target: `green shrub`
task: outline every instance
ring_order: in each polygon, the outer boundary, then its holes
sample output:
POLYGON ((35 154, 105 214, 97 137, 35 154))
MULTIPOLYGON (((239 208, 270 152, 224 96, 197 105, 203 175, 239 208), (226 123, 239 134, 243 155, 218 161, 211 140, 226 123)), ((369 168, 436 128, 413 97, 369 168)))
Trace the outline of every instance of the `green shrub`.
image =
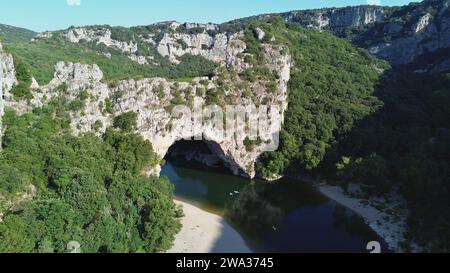
POLYGON ((111 100, 110 98, 106 98, 105 101, 105 111, 110 114, 113 114, 114 112, 114 104, 111 100))
POLYGON ((19 57, 14 56, 14 65, 16 73, 16 77, 18 82, 18 84, 12 87, 12 93, 16 99, 28 99, 32 98, 31 89, 30 91, 30 86, 32 82, 32 78, 29 65, 21 60, 19 57))
POLYGON ((114 118, 113 125, 116 128, 118 128, 124 131, 131 131, 136 129, 137 123, 137 113, 133 112, 126 112, 114 118))

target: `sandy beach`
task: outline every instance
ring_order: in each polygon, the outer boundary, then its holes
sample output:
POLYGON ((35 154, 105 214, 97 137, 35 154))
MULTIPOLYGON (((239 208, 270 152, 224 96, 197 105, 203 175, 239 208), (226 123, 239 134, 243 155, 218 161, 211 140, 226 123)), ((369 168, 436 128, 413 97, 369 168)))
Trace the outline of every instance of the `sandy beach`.
POLYGON ((178 204, 182 205, 185 215, 182 221, 183 227, 181 231, 177 235, 173 247, 166 253, 251 253, 251 250, 247 246, 241 235, 220 216, 204 211, 190 204, 179 201, 174 201, 178 204))

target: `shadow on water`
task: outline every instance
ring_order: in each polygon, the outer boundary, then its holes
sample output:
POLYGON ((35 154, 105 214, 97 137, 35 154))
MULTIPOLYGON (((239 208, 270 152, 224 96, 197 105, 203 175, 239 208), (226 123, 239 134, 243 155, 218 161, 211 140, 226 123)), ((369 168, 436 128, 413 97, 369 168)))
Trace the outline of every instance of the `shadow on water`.
MULTIPOLYGON (((320 194, 311 184, 287 179, 283 179, 274 183, 269 183, 259 180, 250 180, 234 176, 221 166, 214 168, 207 167, 199 163, 184 160, 182 156, 167 156, 167 164, 163 167, 162 174, 168 177, 175 186, 175 195, 177 199, 190 203, 204 210, 223 216, 231 226, 241 234, 252 251, 257 252, 279 252, 283 253, 306 252, 367 252, 366 246, 369 241, 382 241, 357 215, 320 194)), ((234 247, 229 234, 224 233, 216 242, 212 252, 241 252, 234 247)), ((387 249, 384 242, 383 249, 387 249)))
MULTIPOLYGON (((326 198, 322 195, 309 184, 285 179, 272 184, 267 183, 259 185, 251 184, 227 208, 227 218, 237 226, 246 239, 251 248, 261 252, 281 252, 285 253, 308 252, 366 252, 367 243, 371 241, 382 241, 364 222, 363 220, 351 211, 326 198)), ((387 245, 383 244, 383 250, 387 249, 387 245)))
POLYGON ((250 249, 242 238, 240 234, 234 230, 232 226, 224 219, 221 222, 222 228, 220 232, 220 237, 214 242, 214 246, 211 250, 211 253, 250 253, 255 250, 250 249))

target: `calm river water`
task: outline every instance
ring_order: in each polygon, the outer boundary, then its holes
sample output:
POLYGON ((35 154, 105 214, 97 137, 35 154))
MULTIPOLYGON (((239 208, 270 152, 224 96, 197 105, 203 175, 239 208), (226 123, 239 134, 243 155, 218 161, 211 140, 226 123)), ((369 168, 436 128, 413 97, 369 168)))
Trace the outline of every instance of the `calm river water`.
MULTIPOLYGON (((294 181, 286 179, 270 183, 258 180, 250 180, 234 176, 222 169, 210 168, 201 165, 172 158, 168 160, 162 171, 162 175, 167 176, 176 187, 175 195, 177 199, 190 203, 204 210, 218 214, 222 216, 241 233, 250 248, 256 252, 279 252, 283 253, 314 252, 367 252, 366 247, 369 241, 382 241, 357 215, 322 195, 310 183, 294 181)), ((382 243, 384 251, 387 245, 382 243)))

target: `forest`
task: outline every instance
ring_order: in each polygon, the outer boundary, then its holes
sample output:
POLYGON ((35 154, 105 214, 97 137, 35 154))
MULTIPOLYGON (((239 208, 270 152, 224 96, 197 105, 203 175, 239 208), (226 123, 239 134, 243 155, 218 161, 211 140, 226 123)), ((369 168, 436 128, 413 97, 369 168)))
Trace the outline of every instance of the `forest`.
POLYGON ((284 127, 281 133, 281 145, 278 151, 263 155, 258 166, 259 173, 266 178, 275 174, 306 175, 321 178, 345 188, 351 183, 360 183, 368 196, 381 196, 397 189, 406 199, 411 212, 408 221, 408 232, 403 245, 406 251, 413 240, 426 250, 444 252, 450 250, 450 74, 420 74, 413 72, 418 63, 392 68, 386 63, 376 61, 363 50, 355 49, 350 45, 333 37, 303 30, 293 25, 286 25, 275 18, 273 23, 265 28, 268 32, 275 33, 270 28, 275 25, 279 28, 288 28, 287 34, 291 52, 296 64, 289 86, 289 109, 286 114, 284 127))
POLYGON ((29 252, 46 253, 64 253, 68 251, 67 244, 72 241, 79 242, 83 253, 150 252, 158 252, 166 250, 171 247, 175 235, 181 227, 180 220, 184 212, 173 203, 173 186, 166 178, 146 177, 143 172, 161 161, 153 152, 151 143, 132 132, 133 117, 118 118, 123 129, 111 128, 100 138, 92 134, 75 137, 70 134, 67 112, 61 111, 56 103, 33 111, 20 117, 12 110, 7 110, 3 121, 7 129, 3 138, 3 150, 0 155, 0 199, 1 210, 8 208, 9 212, 5 214, 0 225, 0 252, 7 253, 29 252))

